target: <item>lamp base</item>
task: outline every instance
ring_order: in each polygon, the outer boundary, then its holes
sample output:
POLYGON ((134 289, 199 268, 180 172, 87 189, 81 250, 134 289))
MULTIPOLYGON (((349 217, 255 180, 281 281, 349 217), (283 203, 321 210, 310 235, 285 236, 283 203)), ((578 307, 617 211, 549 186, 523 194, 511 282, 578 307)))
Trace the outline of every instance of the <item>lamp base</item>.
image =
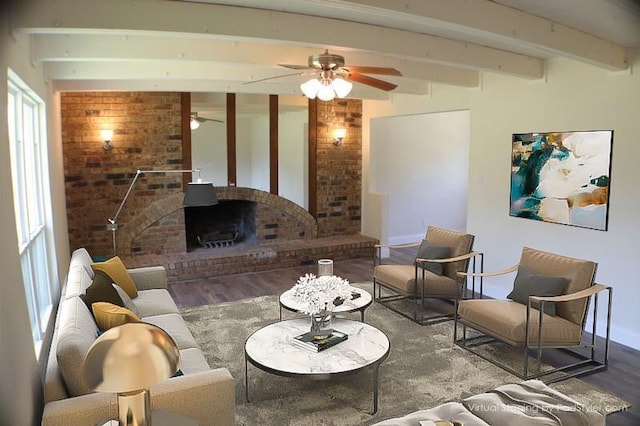
POLYGON ((117 395, 118 405, 118 415, 120 426, 151 426, 150 394, 147 389, 140 390, 126 393, 120 393, 117 395))
MULTIPOLYGON (((152 421, 153 426, 198 426, 199 424, 196 420, 162 410, 153 410, 151 415, 152 421)), ((117 420, 110 420, 98 426, 120 426, 120 422, 117 420)))

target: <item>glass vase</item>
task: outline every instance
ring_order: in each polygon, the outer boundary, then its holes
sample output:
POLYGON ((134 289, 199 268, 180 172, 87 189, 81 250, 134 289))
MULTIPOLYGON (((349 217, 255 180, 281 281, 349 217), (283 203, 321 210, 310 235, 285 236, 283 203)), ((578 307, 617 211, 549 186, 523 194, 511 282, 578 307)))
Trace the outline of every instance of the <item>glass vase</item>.
POLYGON ((318 276, 332 276, 333 274, 333 260, 329 259, 319 259, 318 262, 318 276))
POLYGON ((321 339, 329 337, 333 331, 331 322, 332 318, 332 310, 325 309, 315 314, 311 314, 311 324, 310 331, 315 339, 321 339))

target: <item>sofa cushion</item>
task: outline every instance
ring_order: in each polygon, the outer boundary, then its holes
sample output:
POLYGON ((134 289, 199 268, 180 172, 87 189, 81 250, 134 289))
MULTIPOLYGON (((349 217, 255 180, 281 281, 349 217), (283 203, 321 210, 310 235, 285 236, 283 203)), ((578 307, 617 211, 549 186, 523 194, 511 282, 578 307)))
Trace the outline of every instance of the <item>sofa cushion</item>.
POLYGON ((137 289, 133 280, 127 271, 119 256, 114 256, 114 257, 104 262, 94 263, 91 266, 94 271, 100 270, 104 272, 117 284, 125 290, 131 299, 137 297, 137 289))
POLYGON ((83 248, 74 251, 72 255, 67 279, 65 286, 64 298, 68 298, 78 296, 85 293, 85 289, 92 283, 92 274, 87 273, 87 268, 91 265, 92 261, 91 257, 87 251, 83 248))
POLYGON ((138 310, 140 318, 158 315, 173 313, 179 313, 180 311, 168 291, 164 289, 153 289, 149 290, 140 290, 138 293, 138 297, 132 300, 138 310))
POLYGON ((202 372, 210 370, 210 367, 205 358, 203 353, 200 349, 196 348, 189 348, 180 350, 181 366, 180 370, 186 375, 196 373, 202 372))
POLYGON ((106 302, 97 302, 92 305, 92 309, 95 320, 100 330, 105 331, 111 328, 132 322, 140 322, 139 317, 129 310, 125 308, 106 302))
POLYGON ((85 395, 91 391, 84 382, 82 368, 85 354, 96 339, 98 328, 91 313, 79 296, 75 296, 65 300, 61 303, 58 324, 58 337, 55 356, 57 360, 61 375, 64 380, 67 390, 71 396, 85 395))
MULTIPOLYGON (((562 277, 555 277, 539 274, 521 265, 520 265, 515 279, 513 289, 506 297, 522 304, 528 304, 529 296, 557 296, 562 294, 566 283, 566 279, 562 277)), ((555 315, 555 303, 547 303, 544 303, 544 312, 550 315, 555 315)), ((532 303, 532 307, 539 309, 538 303, 532 303)))
POLYGON ((92 284, 87 288, 85 294, 80 295, 80 297, 85 303, 89 309, 91 309, 91 305, 96 302, 107 302, 124 308, 124 304, 122 299, 112 284, 112 280, 108 275, 101 271, 96 271, 94 277, 92 284))
POLYGON ((139 311, 137 307, 127 293, 121 287, 114 283, 112 283, 112 288, 115 290, 122 301, 123 307, 133 312, 136 316, 140 317, 139 311))
POLYGON ((150 323, 159 327, 168 333, 174 340, 179 350, 190 348, 198 348, 197 344, 186 324, 183 319, 179 314, 164 314, 144 318, 144 322, 150 323))

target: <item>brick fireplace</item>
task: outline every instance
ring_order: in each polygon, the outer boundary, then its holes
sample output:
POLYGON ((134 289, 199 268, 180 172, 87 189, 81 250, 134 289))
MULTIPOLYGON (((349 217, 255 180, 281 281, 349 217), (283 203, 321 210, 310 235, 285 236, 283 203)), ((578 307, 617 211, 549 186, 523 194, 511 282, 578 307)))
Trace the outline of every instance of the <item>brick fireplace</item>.
MULTIPOLYGON (((222 212, 186 212, 182 205, 183 192, 182 175, 175 173, 141 175, 118 219, 119 228, 116 234, 117 253, 129 267, 164 264, 172 280, 178 280, 294 266, 315 262, 318 258, 331 257, 337 260, 372 256, 374 240, 360 235, 361 147, 361 101, 341 99, 330 108, 317 108, 316 144, 318 189, 316 217, 291 201, 268 192, 247 188, 215 186, 222 212), (229 245, 208 249, 193 239, 194 235, 221 232, 235 232, 236 227, 242 231, 242 236, 229 245), (192 230, 191 216, 205 216, 217 214, 215 222, 227 229, 192 230), (337 148, 332 142, 331 128, 336 125, 347 127, 350 141, 337 148), (231 219, 239 215, 244 218, 239 222, 231 219)), ((183 169, 181 123, 182 109, 180 93, 148 92, 69 92, 61 94, 62 132, 70 248, 86 247, 93 256, 107 257, 112 254, 111 234, 106 228, 107 219, 113 216, 137 169, 183 169), (104 128, 114 129, 113 150, 104 152, 99 132, 104 128)))

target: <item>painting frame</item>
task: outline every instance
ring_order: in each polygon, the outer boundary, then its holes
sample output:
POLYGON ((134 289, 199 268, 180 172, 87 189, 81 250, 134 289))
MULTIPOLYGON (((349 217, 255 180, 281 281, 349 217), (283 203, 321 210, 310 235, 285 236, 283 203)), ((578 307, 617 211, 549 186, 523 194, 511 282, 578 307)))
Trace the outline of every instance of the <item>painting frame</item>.
POLYGON ((581 130, 571 131, 512 133, 511 159, 510 216, 597 230, 607 231, 610 206, 611 169, 614 130, 581 130))

